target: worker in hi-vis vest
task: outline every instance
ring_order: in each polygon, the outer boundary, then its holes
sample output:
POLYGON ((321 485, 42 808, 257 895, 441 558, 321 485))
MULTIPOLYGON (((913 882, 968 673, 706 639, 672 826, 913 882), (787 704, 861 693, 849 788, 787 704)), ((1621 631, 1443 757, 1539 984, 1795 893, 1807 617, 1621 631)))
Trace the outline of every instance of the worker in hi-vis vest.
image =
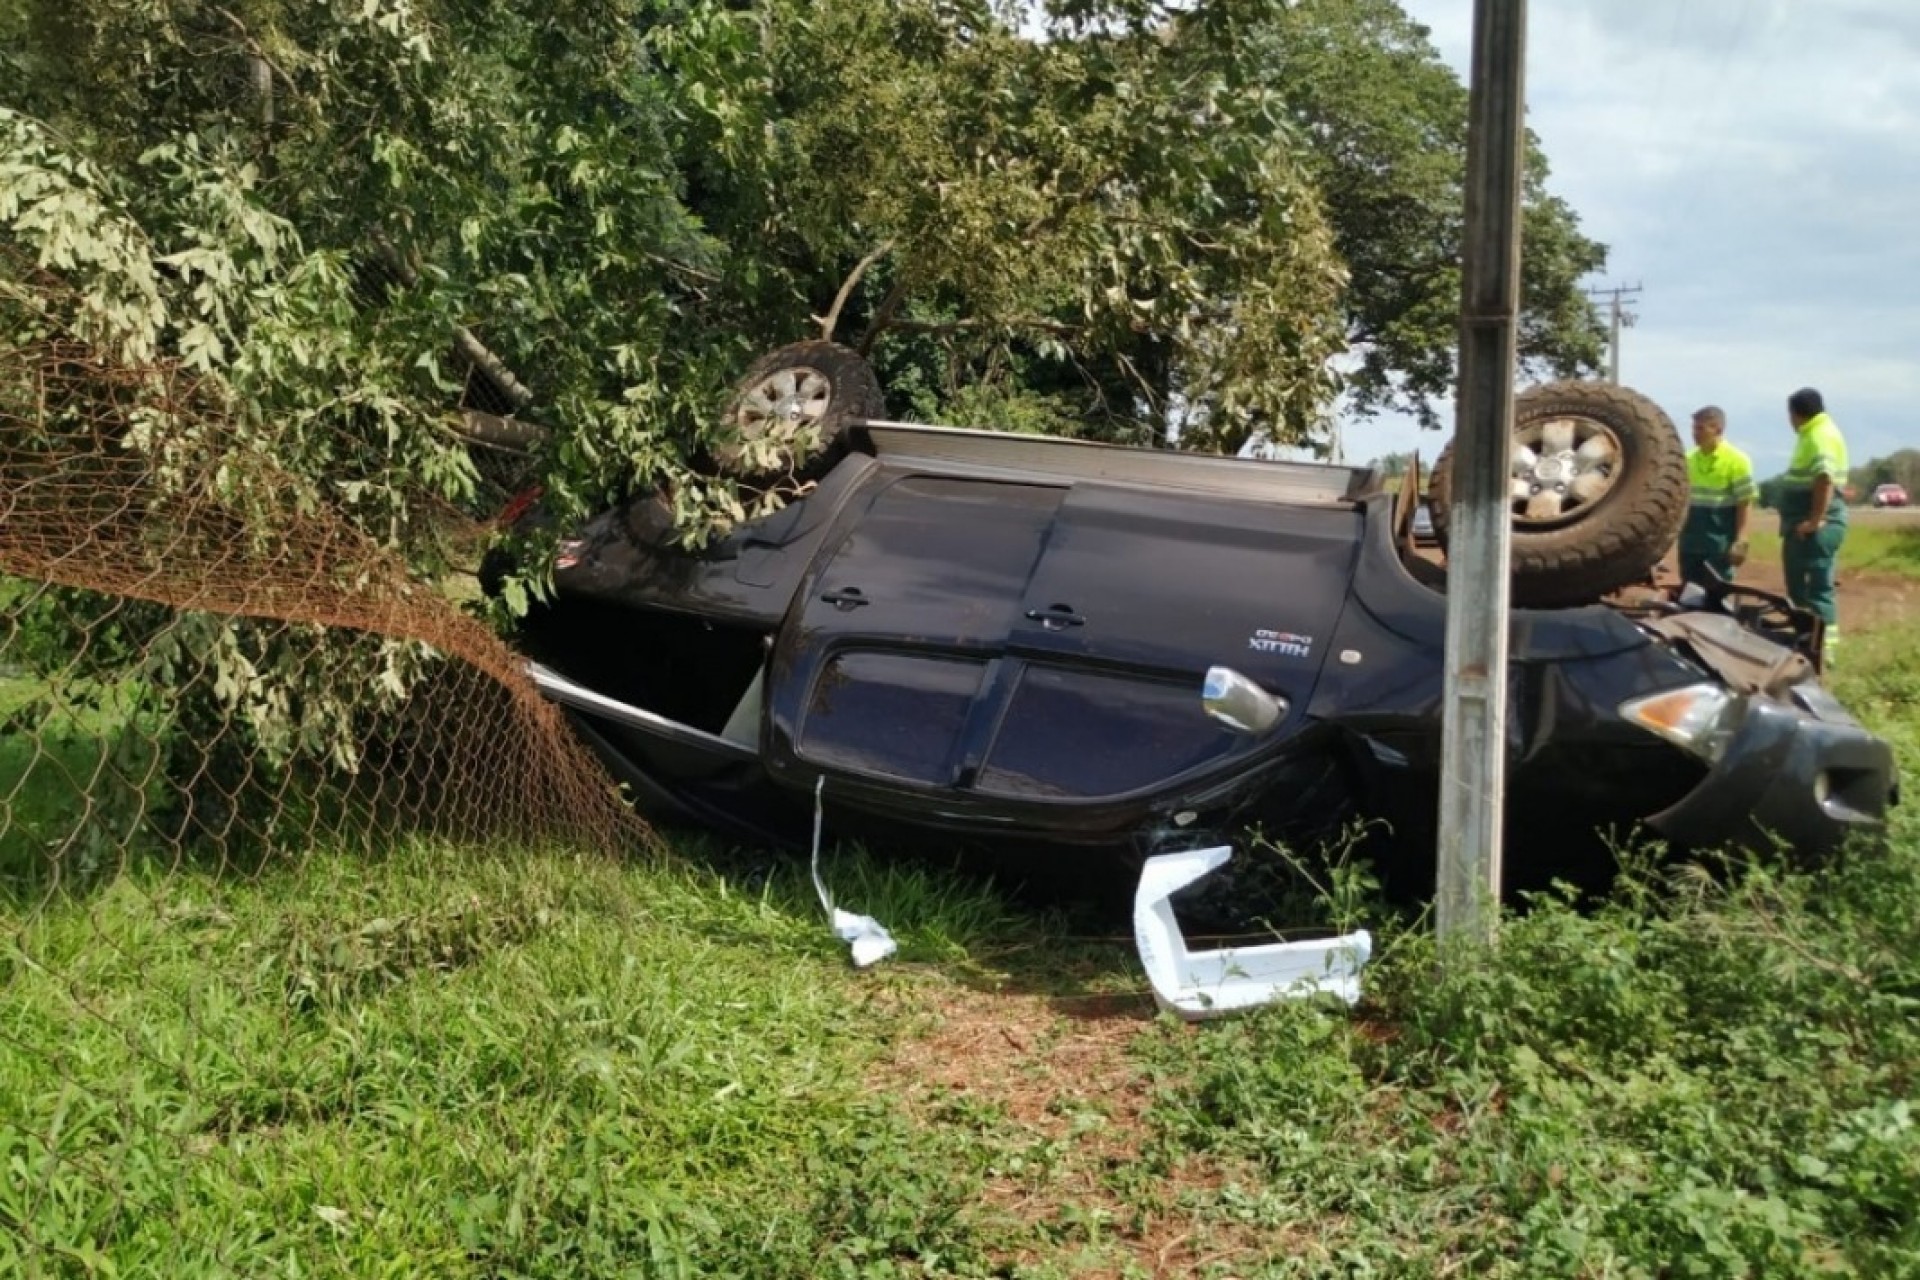
POLYGON ((1826 646, 1829 658, 1839 639, 1835 590, 1835 561, 1847 530, 1846 508, 1842 491, 1849 472, 1847 446, 1838 427, 1826 412, 1820 391, 1804 387, 1787 398, 1788 418, 1798 437, 1782 487, 1779 508, 1786 593, 1794 603, 1818 615, 1825 622, 1826 646))
POLYGON ((1710 586, 1713 574, 1730 581, 1747 556, 1747 526, 1757 493, 1751 461, 1746 454, 1725 440, 1726 417, 1718 406, 1706 406, 1693 413, 1692 430, 1695 447, 1686 455, 1690 494, 1688 512, 1679 538, 1679 567, 1683 580, 1710 586))

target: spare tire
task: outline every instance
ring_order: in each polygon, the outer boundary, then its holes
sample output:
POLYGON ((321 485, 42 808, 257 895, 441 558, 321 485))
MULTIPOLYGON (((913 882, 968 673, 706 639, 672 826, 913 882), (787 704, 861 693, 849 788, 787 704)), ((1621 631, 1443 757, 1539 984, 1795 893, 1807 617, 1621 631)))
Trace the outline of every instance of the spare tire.
MULTIPOLYGON (((1533 387, 1516 397, 1513 423, 1511 580, 1513 604, 1529 607, 1563 607, 1590 603, 1619 588, 1644 580, 1672 545, 1685 518, 1688 496, 1685 448, 1669 416, 1644 395, 1614 384, 1572 381, 1533 387)), ((1437 458, 1430 485, 1433 524, 1442 548, 1449 543, 1451 442, 1437 458)))
POLYGON ((726 411, 722 438, 714 457, 724 473, 743 478, 809 477, 826 469, 838 454, 843 431, 850 420, 885 417, 885 407, 879 381, 868 362, 851 349, 827 341, 806 341, 777 348, 757 360, 737 385, 726 411))

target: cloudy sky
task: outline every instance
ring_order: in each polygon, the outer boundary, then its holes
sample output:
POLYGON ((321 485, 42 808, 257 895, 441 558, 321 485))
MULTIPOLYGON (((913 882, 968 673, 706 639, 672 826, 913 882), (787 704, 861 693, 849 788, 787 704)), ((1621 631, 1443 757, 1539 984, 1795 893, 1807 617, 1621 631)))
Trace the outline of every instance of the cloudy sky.
MULTIPOLYGON (((1762 477, 1784 469, 1791 442, 1783 400, 1798 385, 1818 386, 1849 441, 1853 463, 1920 443, 1920 0, 1537 0, 1529 6, 1528 121, 1544 143, 1555 189, 1579 211, 1586 231, 1611 247, 1608 275, 1592 285, 1640 284, 1637 323, 1622 335, 1622 381, 1652 395, 1683 428, 1692 408, 1716 402, 1728 410, 1731 438, 1751 454, 1762 477)), ((1401 0, 1464 79, 1470 57, 1473 0, 1401 0)), ((1397 419, 1348 425, 1344 453, 1356 461, 1415 446, 1430 460, 1443 437, 1397 419)))

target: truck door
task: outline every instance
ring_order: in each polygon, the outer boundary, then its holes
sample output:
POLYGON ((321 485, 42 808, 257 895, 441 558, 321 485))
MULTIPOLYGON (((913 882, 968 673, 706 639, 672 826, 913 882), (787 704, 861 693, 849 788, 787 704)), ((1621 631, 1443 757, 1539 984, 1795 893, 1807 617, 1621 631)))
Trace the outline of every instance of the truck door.
POLYGON ((1208 666, 1232 666, 1289 702, 1292 710, 1267 739, 1285 738, 1300 725, 1345 600, 1361 533, 1361 513, 1345 506, 1314 507, 1082 483, 1063 503, 1013 624, 1007 653, 1020 669, 975 783, 981 792, 1021 798, 1069 797, 1080 801, 1142 793, 1260 748, 1261 744, 1222 729, 1201 711, 1200 691, 1208 666))
POLYGON ((959 746, 1002 656, 1065 487, 909 475, 887 481, 826 559, 781 636, 771 675, 769 764, 778 771, 820 771, 940 788, 954 785, 959 746))

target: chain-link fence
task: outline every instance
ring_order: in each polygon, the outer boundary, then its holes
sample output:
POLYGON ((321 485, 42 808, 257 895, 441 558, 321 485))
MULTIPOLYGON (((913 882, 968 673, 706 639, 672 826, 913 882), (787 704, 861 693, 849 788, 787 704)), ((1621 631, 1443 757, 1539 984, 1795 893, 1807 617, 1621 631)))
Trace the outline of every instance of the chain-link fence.
MULTIPOLYGON (((168 962, 197 954, 229 888, 312 871, 319 860, 381 859, 400 847, 505 851, 558 842, 593 850, 637 849, 648 838, 603 772, 524 678, 510 649, 440 581, 427 578, 320 500, 328 490, 283 474, 257 424, 243 424, 213 390, 168 363, 126 368, 71 337, 17 335, 0 352, 0 1274, 93 1274, 170 1214, 199 1160, 245 1161, 223 1129, 238 1108, 257 1121, 312 1102, 280 1066, 287 1037, 251 1039, 220 1014, 217 973, 258 974, 280 994, 284 1017, 420 967, 442 965, 522 922, 510 888, 486 903, 420 901, 377 919, 317 916, 284 928, 276 947, 209 958, 205 984, 168 962), (167 984, 172 1017, 157 1023, 140 993, 167 984)), ((249 1272, 252 1262, 222 1256, 245 1227, 210 1243, 203 1270, 155 1253, 155 1273, 249 1272)), ((428 511, 459 558, 477 558, 483 526, 451 510, 428 511)))

